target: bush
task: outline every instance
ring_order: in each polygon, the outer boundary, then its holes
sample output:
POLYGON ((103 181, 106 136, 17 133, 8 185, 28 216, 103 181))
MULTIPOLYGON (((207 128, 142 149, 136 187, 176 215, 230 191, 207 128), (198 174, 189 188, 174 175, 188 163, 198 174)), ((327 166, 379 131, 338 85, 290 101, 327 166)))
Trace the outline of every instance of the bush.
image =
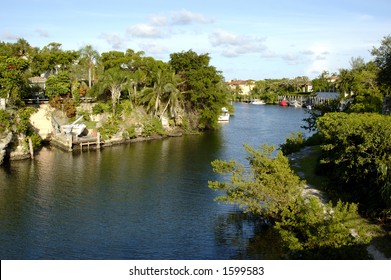
POLYGON ((306 140, 301 132, 296 132, 298 133, 292 132, 289 137, 286 138, 286 142, 285 143, 280 145, 279 147, 285 156, 286 155, 300 151, 305 145, 306 140))
POLYGON ((119 129, 119 121, 112 116, 111 115, 108 119, 102 126, 99 130, 99 131, 104 139, 108 140, 109 139, 117 133, 119 129))
POLYGON ((153 117, 152 119, 145 122, 142 134, 143 137, 147 137, 150 136, 154 134, 162 135, 165 133, 161 121, 158 117, 153 117))
MULTIPOLYGON (((217 160, 211 163, 216 173, 223 174, 230 174, 230 178, 225 182, 214 181, 209 183, 209 187, 215 190, 224 191, 225 195, 219 196, 216 200, 238 205, 243 208, 245 212, 249 212, 269 221, 279 232, 283 241, 291 254, 301 258, 313 258, 315 254, 321 252, 320 258, 344 258, 346 250, 359 247, 361 253, 366 253, 365 246, 370 241, 370 237, 367 233, 367 228, 357 212, 357 205, 338 202, 334 208, 331 203, 323 205, 318 197, 310 196, 304 196, 302 192, 303 183, 298 176, 294 174, 289 165, 288 159, 279 152, 272 158, 274 147, 266 146, 260 151, 254 149, 249 146, 244 146, 249 155, 248 160, 251 168, 251 172, 242 165, 234 161, 227 161, 217 160)), ((366 258, 361 255, 357 258, 366 258)))
POLYGON ((33 140, 32 141, 33 150, 34 150, 40 147, 42 143, 42 139, 36 132, 32 132, 34 133, 30 133, 32 134, 26 138, 29 139, 33 140))
POLYGON ((363 221, 357 211, 357 205, 339 202, 333 207, 331 202, 325 205, 316 197, 310 197, 306 199, 302 198, 290 208, 283 212, 282 219, 276 223, 275 227, 279 232, 284 242, 288 246, 291 255, 301 258, 320 258, 324 259, 359 258, 369 258, 365 247, 371 240, 363 221), (358 256, 356 250, 359 246, 361 251, 358 256))
POLYGON ((324 139, 325 143, 322 147, 322 162, 331 171, 329 175, 334 177, 337 187, 349 195, 351 200, 360 202, 360 205, 373 210, 376 209, 382 210, 386 208, 390 209, 391 205, 391 148, 390 144, 391 138, 391 117, 372 113, 359 114, 355 113, 350 114, 342 113, 329 113, 320 118, 317 123, 320 132, 324 139))
POLYGON ((0 110, 0 136, 11 127, 11 117, 10 113, 5 110, 0 110))
POLYGON ((136 128, 134 125, 130 125, 132 126, 127 127, 124 132, 124 138, 135 138, 137 137, 136 128))
POLYGON ((95 115, 101 114, 105 112, 110 112, 110 110, 111 110, 107 104, 102 103, 98 103, 94 105, 92 109, 92 113, 95 115))

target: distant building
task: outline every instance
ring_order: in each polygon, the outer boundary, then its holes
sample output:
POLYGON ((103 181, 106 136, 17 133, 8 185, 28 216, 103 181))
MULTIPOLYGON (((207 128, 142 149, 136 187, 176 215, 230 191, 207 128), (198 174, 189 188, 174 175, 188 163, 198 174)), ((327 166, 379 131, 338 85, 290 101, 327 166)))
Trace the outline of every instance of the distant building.
POLYGON ((252 80, 232 80, 228 82, 227 83, 231 90, 232 90, 236 92, 241 95, 248 95, 252 92, 251 91, 255 86, 255 82, 252 80))

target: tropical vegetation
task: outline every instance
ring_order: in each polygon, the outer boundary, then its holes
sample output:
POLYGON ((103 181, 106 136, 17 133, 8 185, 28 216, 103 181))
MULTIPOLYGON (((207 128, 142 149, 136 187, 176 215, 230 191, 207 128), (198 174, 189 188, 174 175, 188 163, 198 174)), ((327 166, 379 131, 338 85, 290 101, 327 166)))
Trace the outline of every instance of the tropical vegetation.
MULTIPOLYGON (((332 87, 340 93, 339 99, 317 107, 306 120, 305 128, 314 131, 314 136, 305 140, 302 133, 293 133, 280 147, 281 151, 273 152, 273 148, 265 147, 259 150, 246 146, 249 168, 239 164, 234 160, 228 161, 217 160, 211 163, 216 173, 230 175, 221 181, 209 182, 209 188, 224 192, 216 200, 238 205, 248 212, 270 224, 276 229, 287 248, 290 256, 296 258, 367 258, 367 246, 373 234, 359 215, 374 218, 385 228, 384 235, 389 243, 389 229, 391 217, 391 163, 390 152, 391 135, 390 116, 384 115, 390 112, 385 101, 389 97, 391 88, 391 36, 383 38, 380 48, 373 48, 371 52, 375 59, 367 63, 361 58, 351 58, 351 69, 340 69, 336 81, 331 85, 325 71, 311 83, 319 90, 327 90, 332 87), (288 159, 284 155, 297 151, 308 143, 320 145, 321 155, 318 162, 318 173, 329 177, 331 183, 323 190, 333 199, 328 203, 322 202, 319 198, 303 193, 303 183, 290 168, 288 159)), ((256 84, 257 91, 261 88, 266 90, 267 82, 263 81, 256 84)))
POLYGON ((79 115, 86 115, 79 106, 83 100, 95 100, 95 106, 89 113, 106 115, 97 129, 104 129, 114 121, 118 130, 103 134, 108 137, 118 133, 122 133, 132 126, 138 128, 132 135, 150 135, 154 133, 161 134, 165 131, 150 123, 154 123, 153 119, 166 120, 166 128, 176 128, 186 131, 196 131, 216 128, 218 116, 222 107, 228 107, 228 91, 222 75, 216 68, 210 65, 210 58, 208 54, 198 54, 191 50, 171 54, 169 62, 164 62, 147 56, 141 51, 137 53, 133 50, 104 52, 100 54, 89 44, 78 50, 63 50, 60 43, 53 42, 42 48, 33 48, 25 39, 20 39, 15 43, 0 42, 0 97, 7 98, 8 109, 23 107, 25 99, 48 99, 53 107, 63 111, 69 119, 79 115), (35 76, 45 79, 43 87, 32 81, 35 76), (151 128, 157 130, 151 132, 151 128))

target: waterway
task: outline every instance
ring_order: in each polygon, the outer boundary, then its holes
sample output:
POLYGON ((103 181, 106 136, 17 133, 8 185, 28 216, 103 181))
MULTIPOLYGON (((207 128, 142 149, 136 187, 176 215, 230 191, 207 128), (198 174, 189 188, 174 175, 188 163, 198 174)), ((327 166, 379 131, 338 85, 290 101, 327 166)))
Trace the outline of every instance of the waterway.
POLYGON ((212 171, 211 162, 216 159, 233 159, 245 163, 246 154, 243 148, 244 143, 259 147, 263 144, 278 145, 285 142, 285 138, 293 131, 302 131, 303 119, 306 115, 304 109, 236 103, 234 116, 218 130, 202 134, 110 147, 102 150, 67 153, 55 148, 44 148, 31 160, 12 162, 0 167, 0 259, 237 259, 246 258, 274 259, 279 257, 279 246, 273 232, 255 226, 253 221, 244 219, 235 206, 217 203, 213 200, 220 194, 208 188, 208 181, 223 179, 212 171))

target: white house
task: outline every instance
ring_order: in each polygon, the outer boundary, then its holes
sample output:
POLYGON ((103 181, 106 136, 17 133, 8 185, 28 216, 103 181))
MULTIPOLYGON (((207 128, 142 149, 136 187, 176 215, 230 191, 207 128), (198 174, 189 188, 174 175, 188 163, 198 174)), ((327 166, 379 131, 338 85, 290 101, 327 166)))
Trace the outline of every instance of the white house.
POLYGON ((230 88, 231 89, 241 95, 249 95, 251 91, 255 86, 255 82, 252 80, 231 80, 228 82, 227 83, 230 88))

